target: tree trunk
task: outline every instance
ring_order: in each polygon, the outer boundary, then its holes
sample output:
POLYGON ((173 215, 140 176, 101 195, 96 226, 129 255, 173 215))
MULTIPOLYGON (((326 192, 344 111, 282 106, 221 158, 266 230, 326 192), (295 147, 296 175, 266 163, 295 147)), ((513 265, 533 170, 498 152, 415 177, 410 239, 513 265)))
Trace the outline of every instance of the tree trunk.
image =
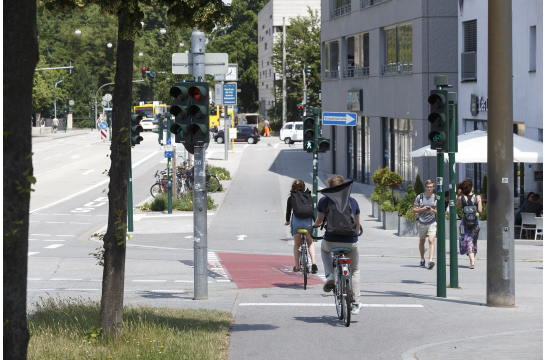
POLYGON ((32 0, 4 2, 4 79, 4 88, 3 127, 3 279, 3 359, 26 359, 29 336, 26 317, 29 207, 31 182, 34 182, 31 149, 31 120, 33 76, 39 56, 36 34, 36 1, 32 0))
POLYGON ((129 15, 125 9, 118 11, 118 31, 117 56, 115 83, 113 95, 113 113, 112 126, 111 159, 109 191, 108 195, 109 199, 108 228, 104 238, 104 261, 101 308, 100 326, 106 334, 121 335, 122 329, 126 243, 128 204, 128 187, 130 139, 130 122, 132 99, 133 58, 134 40, 122 40, 124 25, 129 15))

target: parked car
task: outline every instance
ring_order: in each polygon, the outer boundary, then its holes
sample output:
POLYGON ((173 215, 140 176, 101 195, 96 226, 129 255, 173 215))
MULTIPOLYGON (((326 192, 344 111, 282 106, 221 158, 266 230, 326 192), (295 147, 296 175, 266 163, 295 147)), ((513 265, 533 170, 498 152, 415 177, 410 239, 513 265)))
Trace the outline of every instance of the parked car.
POLYGON ((296 141, 303 141, 303 122, 287 122, 284 126, 280 131, 280 140, 285 142, 286 144, 290 144, 296 141))
POLYGON ((153 124, 153 119, 147 118, 146 119, 142 119, 140 122, 140 126, 142 126, 143 130, 146 131, 150 131, 153 129, 157 129, 158 127, 158 125, 157 124, 153 124))
MULTIPOLYGON (((252 126, 244 126, 236 126, 237 132, 237 138, 233 140, 236 142, 248 142, 248 144, 255 144, 260 140, 260 136, 256 127, 252 126)), ((215 141, 220 144, 224 143, 224 133, 223 129, 218 131, 218 133, 214 137, 215 141)))

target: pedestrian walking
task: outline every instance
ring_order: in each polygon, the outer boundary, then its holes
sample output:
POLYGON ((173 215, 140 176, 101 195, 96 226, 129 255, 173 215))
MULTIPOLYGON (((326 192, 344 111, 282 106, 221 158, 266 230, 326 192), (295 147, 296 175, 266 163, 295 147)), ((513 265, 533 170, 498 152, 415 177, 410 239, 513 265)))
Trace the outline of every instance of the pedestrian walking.
POLYGON ((334 287, 333 259, 331 253, 332 249, 336 247, 347 247, 352 251, 346 256, 352 260, 350 264, 352 271, 352 299, 351 314, 355 315, 359 314, 361 308, 360 299, 359 247, 358 246, 358 231, 360 228, 360 222, 359 217, 360 211, 359 206, 356 200, 350 196, 351 183, 346 186, 342 186, 345 182, 343 176, 339 175, 334 175, 327 180, 330 189, 339 186, 339 191, 344 196, 348 196, 349 200, 350 206, 346 206, 342 213, 333 202, 330 206, 330 199, 326 197, 322 197, 318 203, 318 215, 313 227, 320 227, 325 220, 327 222, 326 229, 321 246, 321 255, 323 262, 324 270, 326 277, 323 287, 324 292, 330 292, 334 287), (334 223, 335 219, 346 220, 339 223, 334 223))
POLYGON ((430 179, 425 182, 425 192, 420 194, 416 197, 412 212, 417 214, 418 220, 417 227, 420 241, 419 245, 420 255, 421 255, 420 266, 425 267, 425 240, 428 239, 429 245, 429 257, 428 268, 432 269, 436 263, 433 260, 435 246, 434 242, 437 230, 436 220, 437 210, 437 197, 434 192, 435 186, 434 181, 430 179))
POLYGON ((482 213, 482 201, 480 196, 473 193, 473 185, 471 180, 467 178, 459 184, 463 195, 458 196, 456 202, 457 207, 461 205, 463 214, 461 224, 459 228, 459 239, 460 255, 468 255, 470 260, 470 269, 474 269, 475 261, 475 255, 477 252, 477 243, 480 227, 479 214, 482 213))
POLYGON ((298 229, 306 229, 308 232, 305 237, 311 258, 312 266, 312 273, 316 273, 318 270, 315 260, 315 246, 311 236, 312 226, 312 222, 314 215, 314 204, 310 190, 306 189, 303 181, 298 179, 293 182, 287 202, 286 215, 286 219, 285 226, 291 225, 291 231, 294 241, 294 247, 293 249, 295 264, 292 271, 296 272, 300 271, 299 263, 300 253, 299 248, 301 247, 302 235, 298 233, 298 229))
POLYGON ((39 120, 40 128, 40 133, 41 135, 44 131, 45 127, 45 120, 46 119, 42 118, 39 120))
POLYGON ((265 119, 264 124, 264 135, 265 137, 269 137, 270 136, 270 132, 269 121, 268 119, 265 119))
POLYGON ((57 133, 58 125, 59 125, 59 121, 56 117, 52 120, 53 132, 56 133, 57 133))

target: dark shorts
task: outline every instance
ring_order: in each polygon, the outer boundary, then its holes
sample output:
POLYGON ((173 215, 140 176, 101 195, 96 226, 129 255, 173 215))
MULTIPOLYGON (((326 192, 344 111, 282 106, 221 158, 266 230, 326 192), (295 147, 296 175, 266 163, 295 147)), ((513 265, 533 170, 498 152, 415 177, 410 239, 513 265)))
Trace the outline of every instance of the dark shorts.
POLYGON ((307 229, 310 235, 312 228, 312 218, 304 219, 297 218, 295 215, 292 215, 291 224, 291 233, 292 235, 296 235, 298 234, 297 230, 300 229, 307 229))

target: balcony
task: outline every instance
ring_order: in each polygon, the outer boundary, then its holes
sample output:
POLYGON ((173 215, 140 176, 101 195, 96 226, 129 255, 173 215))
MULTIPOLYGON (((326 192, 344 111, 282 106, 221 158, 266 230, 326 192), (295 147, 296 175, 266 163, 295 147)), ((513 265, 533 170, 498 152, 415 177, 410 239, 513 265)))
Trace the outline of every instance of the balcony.
POLYGON ((360 9, 368 8, 368 7, 379 4, 390 0, 360 0, 360 9))
POLYGON ((339 71, 337 70, 332 71, 328 71, 326 70, 322 77, 323 80, 335 80, 339 79, 339 71))
POLYGON ((349 4, 344 6, 343 6, 336 9, 332 11, 330 11, 330 20, 335 18, 341 16, 348 14, 351 12, 351 5, 349 4))
POLYGON ((343 78, 358 78, 369 77, 369 67, 366 67, 362 68, 356 68, 345 70, 343 72, 343 78))
POLYGON ((380 72, 380 76, 391 75, 408 74, 412 74, 412 72, 413 64, 408 62, 402 62, 398 63, 393 63, 385 65, 381 65, 380 72))

